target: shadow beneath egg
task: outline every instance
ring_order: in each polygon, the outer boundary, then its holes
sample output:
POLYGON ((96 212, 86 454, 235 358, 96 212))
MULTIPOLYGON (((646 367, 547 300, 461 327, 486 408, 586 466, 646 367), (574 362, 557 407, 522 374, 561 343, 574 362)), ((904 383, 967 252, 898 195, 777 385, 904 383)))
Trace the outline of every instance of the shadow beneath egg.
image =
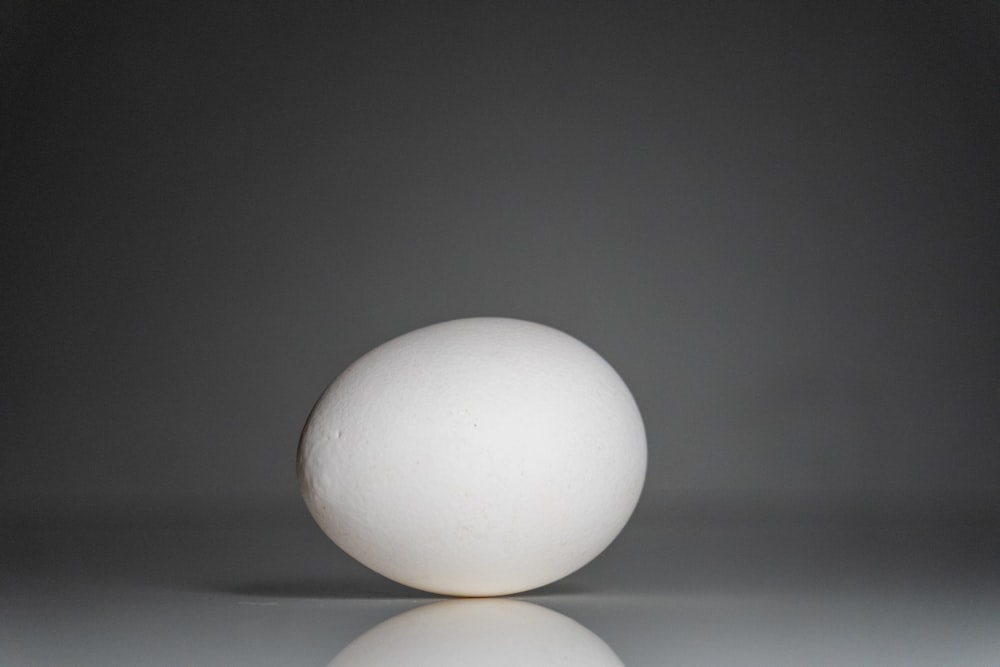
POLYGON ((513 594, 508 597, 536 602, 541 602, 545 599, 552 598, 571 597, 596 593, 596 589, 590 587, 582 586, 569 582, 559 581, 534 589, 520 593, 513 594))
POLYGON ((364 600, 441 599, 442 596, 417 590, 389 581, 367 581, 316 578, 306 579, 264 580, 217 586, 215 590, 219 592, 249 597, 275 599, 318 600, 328 599, 345 600, 364 600))
MULTIPOLYGON (((360 581, 353 579, 304 578, 299 579, 264 580, 205 587, 218 592, 247 597, 275 599, 318 600, 439 600, 452 597, 418 590, 387 580, 360 581)), ((508 597, 530 601, 541 602, 546 599, 574 596, 594 592, 587 588, 559 582, 536 589, 503 597, 508 597)))

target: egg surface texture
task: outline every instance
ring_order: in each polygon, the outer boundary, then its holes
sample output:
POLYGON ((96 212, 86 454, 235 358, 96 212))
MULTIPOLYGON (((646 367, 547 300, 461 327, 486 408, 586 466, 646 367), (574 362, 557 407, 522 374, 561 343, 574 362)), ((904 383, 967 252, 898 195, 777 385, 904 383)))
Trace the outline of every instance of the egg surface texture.
POLYGON ((349 555, 383 576, 417 589, 453 596, 490 596, 517 593, 556 581, 588 563, 611 543, 625 525, 638 502, 646 471, 646 438, 640 413, 624 381, 596 352, 569 335, 540 324, 505 318, 470 318, 427 326, 384 343, 349 366, 320 397, 303 430, 298 450, 297 471, 305 503, 322 530, 349 555))

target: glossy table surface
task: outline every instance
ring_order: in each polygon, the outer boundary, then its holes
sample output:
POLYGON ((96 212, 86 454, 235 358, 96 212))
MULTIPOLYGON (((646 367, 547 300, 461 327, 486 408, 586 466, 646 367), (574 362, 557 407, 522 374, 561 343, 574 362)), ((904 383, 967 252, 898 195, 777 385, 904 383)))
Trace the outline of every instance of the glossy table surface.
POLYGON ((6 517, 0 587, 0 664, 11 667, 27 665, 377 665, 381 664, 770 665, 1000 665, 1000 519, 987 505, 919 503, 849 503, 823 506, 731 500, 727 502, 644 501, 632 522, 603 556, 565 580, 511 599, 450 600, 401 587, 370 572, 342 553, 320 533, 302 507, 288 506, 113 512, 67 511, 6 517))

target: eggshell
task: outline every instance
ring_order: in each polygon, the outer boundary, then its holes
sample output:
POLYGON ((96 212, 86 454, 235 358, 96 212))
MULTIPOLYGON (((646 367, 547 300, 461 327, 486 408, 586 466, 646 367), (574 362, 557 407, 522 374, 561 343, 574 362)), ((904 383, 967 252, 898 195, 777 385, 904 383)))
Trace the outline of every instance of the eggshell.
POLYGON ((638 502, 646 471, 646 441, 641 416, 631 393, 616 372, 597 353, 569 335, 540 324, 505 318, 470 318, 427 326, 384 343, 349 366, 320 397, 303 430, 298 451, 298 476, 306 505, 323 531, 347 553, 379 574, 417 589, 454 596, 491 596, 520 592, 556 581, 583 566, 604 550, 623 528, 638 502))

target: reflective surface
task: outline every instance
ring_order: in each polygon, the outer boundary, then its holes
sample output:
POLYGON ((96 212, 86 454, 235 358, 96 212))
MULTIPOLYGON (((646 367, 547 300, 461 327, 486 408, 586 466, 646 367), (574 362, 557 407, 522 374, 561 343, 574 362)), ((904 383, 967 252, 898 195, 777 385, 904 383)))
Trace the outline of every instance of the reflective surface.
POLYGON ((618 667, 622 664, 604 641, 572 619, 539 605, 508 598, 450 600, 431 604, 397 615, 363 634, 338 654, 328 667, 356 667, 364 665, 470 665, 474 666, 501 665, 550 665, 555 663, 599 667, 618 667))
POLYGON ((129 515, 78 516, 68 513, 6 519, 0 613, 0 662, 4 665, 237 665, 500 664, 753 665, 996 665, 1000 652, 1000 523, 996 515, 971 505, 943 507, 919 503, 814 507, 777 506, 745 499, 717 505, 686 500, 645 504, 618 541, 594 563, 563 581, 513 600, 448 600, 404 588, 370 573, 335 549, 298 507, 158 512, 137 511, 129 515))

